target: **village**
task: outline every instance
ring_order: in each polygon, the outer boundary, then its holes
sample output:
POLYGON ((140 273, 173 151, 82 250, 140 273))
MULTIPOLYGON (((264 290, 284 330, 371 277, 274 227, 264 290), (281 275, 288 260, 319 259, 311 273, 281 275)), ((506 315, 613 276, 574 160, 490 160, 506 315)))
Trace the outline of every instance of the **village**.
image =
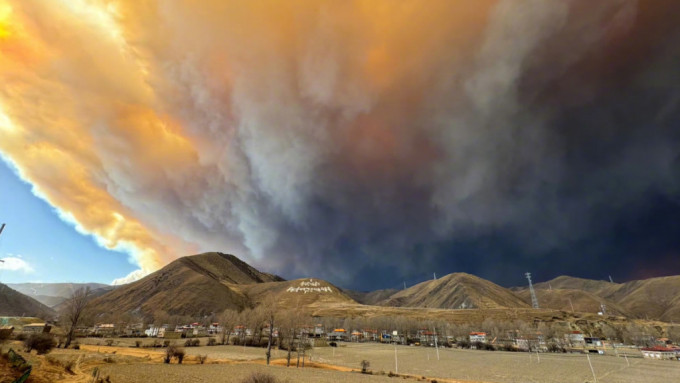
MULTIPOLYGON (((103 339, 105 344, 111 345, 116 343, 112 339, 135 339, 139 347, 158 347, 161 343, 152 339, 163 340, 165 345, 171 342, 185 340, 185 345, 198 346, 203 341, 205 346, 222 345, 236 345, 266 347, 271 333, 272 345, 282 350, 291 344, 294 348, 337 347, 344 343, 375 343, 417 347, 454 348, 495 351, 544 353, 548 352, 571 353, 586 353, 604 355, 617 355, 622 351, 629 357, 680 361, 680 346, 668 337, 659 338, 649 335, 638 335, 628 344, 610 338, 594 336, 575 330, 560 333, 552 327, 541 326, 542 331, 532 329, 524 323, 515 324, 524 330, 504 330, 496 323, 482 323, 481 328, 497 327, 491 331, 470 331, 471 326, 452 326, 442 323, 411 323, 390 329, 343 327, 341 321, 335 318, 312 318, 324 323, 284 326, 270 326, 266 320, 255 326, 238 324, 223 326, 219 322, 151 325, 141 323, 101 323, 90 326, 79 326, 76 330, 76 336, 81 339, 103 339), (153 340, 145 343, 145 339, 153 340)), ((7 339, 14 335, 17 340, 34 333, 45 333, 54 335, 57 339, 64 336, 57 325, 41 322, 32 322, 17 326, 5 325, 0 327, 0 338, 7 339)), ((21 322, 12 318, 0 318, 0 323, 21 322)))

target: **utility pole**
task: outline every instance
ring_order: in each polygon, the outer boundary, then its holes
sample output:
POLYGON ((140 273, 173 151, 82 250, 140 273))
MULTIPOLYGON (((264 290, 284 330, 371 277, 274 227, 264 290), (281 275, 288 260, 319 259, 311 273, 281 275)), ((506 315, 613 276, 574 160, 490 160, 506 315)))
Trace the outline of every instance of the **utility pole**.
POLYGON ((610 274, 609 276, 609 279, 611 283, 614 283, 612 278, 610 274))
POLYGON ((524 274, 528 281, 531 295, 532 302, 532 306, 534 309, 538 309, 539 307, 538 301, 532 283, 531 279, 531 275, 528 271, 524 274))
POLYGON ((437 278, 436 277, 436 273, 433 273, 433 279, 436 280, 437 278))
POLYGON ((406 290, 406 285, 404 280, 403 284, 404 286, 404 290, 406 290))

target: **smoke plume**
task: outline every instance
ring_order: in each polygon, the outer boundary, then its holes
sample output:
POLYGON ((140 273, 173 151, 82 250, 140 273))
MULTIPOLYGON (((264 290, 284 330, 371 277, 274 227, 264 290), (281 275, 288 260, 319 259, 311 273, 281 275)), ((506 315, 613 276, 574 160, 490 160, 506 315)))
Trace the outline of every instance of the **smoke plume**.
POLYGON ((616 251, 622 223, 657 209, 656 198, 677 208, 680 184, 679 75, 680 2, 672 1, 516 1, 510 0, 444 1, 228 1, 0 0, 0 152, 35 190, 80 231, 95 236, 102 246, 129 252, 140 269, 123 281, 138 278, 183 255, 214 250, 233 253, 264 269, 287 277, 312 275, 361 287, 389 283, 428 272, 477 271, 494 278, 533 265, 554 274, 565 265, 564 254, 595 268, 591 255, 616 251))

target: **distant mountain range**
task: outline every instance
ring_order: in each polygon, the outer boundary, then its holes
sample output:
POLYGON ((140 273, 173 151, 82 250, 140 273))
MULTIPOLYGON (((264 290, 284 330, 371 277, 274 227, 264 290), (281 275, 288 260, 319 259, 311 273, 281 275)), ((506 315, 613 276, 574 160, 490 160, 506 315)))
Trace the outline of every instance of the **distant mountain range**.
POLYGON ((50 319, 54 318, 56 314, 54 310, 49 307, 30 297, 20 293, 10 288, 6 285, 0 283, 0 316, 23 316, 38 317, 46 319, 50 319))
POLYGON ((7 284, 7 286, 19 292, 32 298, 49 307, 53 308, 58 306, 71 296, 74 291, 80 288, 89 288, 93 292, 99 293, 111 290, 115 287, 109 285, 98 283, 17 283, 15 284, 7 284))
MULTIPOLYGON (((36 300, 52 305, 58 311, 66 298, 77 288, 87 286, 94 291, 91 305, 97 312, 108 313, 131 312, 151 316, 161 311, 166 314, 195 316, 221 313, 225 308, 240 309, 255 306, 271 297, 280 305, 291 308, 303 306, 328 307, 332 306, 359 307, 372 306, 438 309, 497 309, 531 310, 531 295, 526 287, 505 288, 483 279, 466 273, 453 273, 437 279, 423 282, 403 290, 390 289, 362 292, 340 289, 328 282, 315 278, 287 281, 275 275, 261 272, 232 255, 217 253, 205 253, 178 259, 159 270, 135 282, 116 287, 99 284, 15 284, 9 285, 17 290, 0 290, 0 315, 53 315, 54 311, 36 300), (29 295, 24 300, 19 292, 29 295)), ((680 275, 619 283, 562 276, 552 280, 534 284, 540 308, 579 313, 596 313, 604 307, 606 315, 665 321, 680 321, 680 275)))

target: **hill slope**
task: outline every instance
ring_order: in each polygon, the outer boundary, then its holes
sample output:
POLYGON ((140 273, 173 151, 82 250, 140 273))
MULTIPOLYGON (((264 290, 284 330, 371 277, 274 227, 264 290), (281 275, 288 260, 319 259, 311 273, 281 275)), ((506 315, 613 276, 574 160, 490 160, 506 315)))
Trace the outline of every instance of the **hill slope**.
POLYGON ((286 281, 277 276, 261 272, 232 255, 217 253, 207 253, 181 258, 140 280, 120 287, 99 297, 93 299, 91 304, 95 311, 111 313, 122 312, 137 312, 150 316, 161 310, 171 315, 203 316, 212 313, 220 313, 227 308, 238 309, 254 306, 272 297, 282 306, 289 307, 335 303, 356 303, 352 299, 330 283, 317 279, 305 279, 286 281))
POLYGON ((530 306, 509 290, 484 279, 465 273, 453 273, 435 280, 426 281, 394 294, 387 299, 377 303, 382 306, 415 307, 460 309, 469 308, 525 308, 530 306))
POLYGON ((384 289, 367 292, 343 289, 342 291, 347 295, 357 302, 361 304, 370 305, 376 305, 380 302, 385 300, 389 298, 393 295, 400 291, 396 289, 384 289))
POLYGON ((56 314, 53 310, 34 299, 14 290, 3 284, 0 284, 0 316, 33 316, 45 319, 52 319, 56 314))
POLYGON ((172 315, 180 315, 199 316, 222 312, 226 308, 240 309, 249 305, 249 299, 244 293, 231 288, 230 285, 248 284, 281 281, 280 277, 260 272, 234 256, 220 253, 205 253, 178 259, 159 270, 135 282, 121 286, 114 290, 92 300, 91 305, 96 311, 112 313, 121 312, 139 312, 145 315, 151 315, 160 310, 172 315))
MULTIPOLYGON (((629 316, 636 318, 646 318, 667 321, 680 321, 680 276, 659 277, 642 280, 637 280, 624 283, 615 283, 564 276, 561 276, 549 281, 535 284, 537 291, 544 291, 550 288, 567 289, 584 291, 610 303, 604 303, 613 308, 617 305, 616 309, 629 316)), ((568 305, 558 309, 569 310, 568 305)), ((545 306, 553 308, 559 307, 545 306)))
MULTIPOLYGON (((541 308, 569 311, 573 311, 587 313, 596 313, 601 311, 601 304, 605 304, 607 314, 622 316, 630 316, 627 310, 615 302, 608 300, 586 291, 571 289, 557 289, 553 288, 552 290, 548 289, 537 289, 536 294, 541 308)), ((531 297, 528 289, 515 293, 528 304, 531 304, 531 297)))

